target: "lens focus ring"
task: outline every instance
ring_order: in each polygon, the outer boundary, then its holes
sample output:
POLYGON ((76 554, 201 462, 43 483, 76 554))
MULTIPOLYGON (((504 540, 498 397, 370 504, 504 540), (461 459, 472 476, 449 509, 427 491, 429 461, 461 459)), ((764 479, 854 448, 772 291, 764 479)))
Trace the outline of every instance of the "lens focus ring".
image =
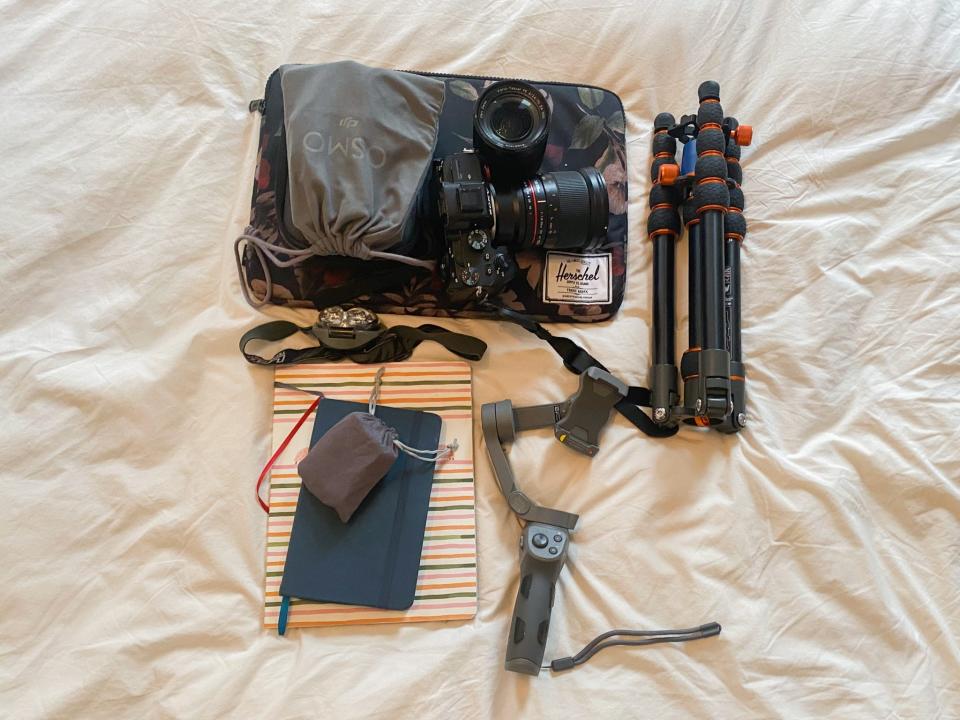
POLYGON ((606 185, 602 175, 593 166, 574 171, 561 171, 543 174, 524 181, 518 186, 495 193, 496 229, 495 244, 517 248, 578 249, 594 245, 605 238, 608 224, 609 202, 606 185))
POLYGON ((548 205, 552 215, 547 228, 547 246, 560 248, 579 247, 583 246, 587 238, 590 219, 588 189, 583 177, 577 172, 558 172, 547 174, 553 176, 555 191, 555 200, 551 202, 547 176, 544 177, 544 186, 547 191, 548 205))
POLYGON ((605 237, 608 223, 609 201, 605 183, 601 174, 595 168, 590 167, 575 171, 560 171, 542 175, 543 195, 546 201, 542 221, 545 225, 542 246, 548 249, 576 249, 590 245, 605 237))

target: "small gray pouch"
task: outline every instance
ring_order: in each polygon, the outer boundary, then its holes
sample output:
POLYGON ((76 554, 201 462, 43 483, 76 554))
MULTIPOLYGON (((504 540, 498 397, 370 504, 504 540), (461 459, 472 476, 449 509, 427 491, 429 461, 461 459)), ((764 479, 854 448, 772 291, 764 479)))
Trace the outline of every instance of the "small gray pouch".
POLYGON ((376 374, 367 412, 356 412, 348 414, 319 438, 298 466, 303 485, 318 499, 335 510, 342 521, 346 524, 369 493, 387 473, 401 452, 419 460, 430 462, 452 455, 458 447, 456 440, 441 449, 423 450, 409 447, 399 440, 398 432, 374 415, 384 368, 380 368, 376 374))
POLYGON ((367 495, 387 473, 398 457, 398 448, 394 443, 398 438, 397 431, 373 415, 361 412, 349 414, 328 430, 314 445, 297 467, 306 488, 323 503, 333 508, 344 523, 348 521, 367 495))
POLYGON ((426 262, 402 255, 403 231, 432 160, 446 87, 442 79, 398 71, 367 67, 352 61, 319 65, 293 65, 281 67, 289 185, 285 210, 288 226, 298 232, 311 254, 353 256, 361 259, 384 258, 417 265, 426 262))

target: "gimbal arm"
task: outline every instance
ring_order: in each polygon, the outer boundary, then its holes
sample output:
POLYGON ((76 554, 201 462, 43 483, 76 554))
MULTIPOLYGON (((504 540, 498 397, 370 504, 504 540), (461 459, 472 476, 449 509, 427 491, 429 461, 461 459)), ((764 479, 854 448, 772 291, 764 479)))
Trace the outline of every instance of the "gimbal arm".
MULTIPOLYGON (((570 538, 569 534, 577 525, 578 515, 538 505, 519 489, 503 446, 513 442, 519 430, 553 426, 556 438, 573 450, 592 457, 598 450, 599 433, 614 407, 627 395, 628 389, 621 381, 598 367, 589 367, 580 376, 580 388, 569 400, 559 403, 517 408, 508 400, 484 404, 481 408, 481 423, 485 443, 499 487, 512 511, 526 522, 520 540, 520 580, 509 630, 505 662, 505 670, 536 676, 542 668, 557 582, 564 566, 570 538)), ((679 642, 719 634, 721 626, 712 623, 692 630, 668 631, 613 631, 601 635, 575 656, 554 661, 550 666, 553 671, 566 670, 584 662, 601 649, 615 645, 636 645, 660 642, 679 642), (641 636, 640 640, 623 640, 622 636, 641 636)))
POLYGON ((578 515, 541 506, 535 503, 517 487, 513 471, 502 445, 513 443, 518 429, 530 429, 554 425, 563 413, 564 404, 538 406, 514 409, 509 399, 497 402, 484 404, 481 408, 481 423, 486 446, 500 489, 512 511, 519 517, 530 522, 544 523, 571 530, 577 525, 578 515))

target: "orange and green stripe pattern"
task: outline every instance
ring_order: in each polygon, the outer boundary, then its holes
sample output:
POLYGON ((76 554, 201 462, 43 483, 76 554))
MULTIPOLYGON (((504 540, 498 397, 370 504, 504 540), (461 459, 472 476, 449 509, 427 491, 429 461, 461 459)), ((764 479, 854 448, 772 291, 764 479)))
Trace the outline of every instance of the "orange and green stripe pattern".
MULTIPOLYGON (((443 422, 441 441, 459 440, 459 447, 453 459, 437 464, 430 500, 414 604, 407 610, 399 611, 292 599, 287 627, 300 627, 434 621, 471 619, 477 608, 477 565, 472 430, 472 396, 470 366, 465 362, 386 362, 379 403, 388 406, 420 409, 438 414, 443 422)), ((288 387, 275 386, 273 420, 273 448, 277 448, 316 396, 289 387, 294 386, 337 399, 366 403, 379 365, 319 364, 276 368, 275 381, 288 387)), ((310 420, 303 425, 273 466, 270 479, 270 511, 267 528, 264 627, 276 629, 281 599, 278 593, 300 487, 296 466, 309 447, 313 424, 310 420)))

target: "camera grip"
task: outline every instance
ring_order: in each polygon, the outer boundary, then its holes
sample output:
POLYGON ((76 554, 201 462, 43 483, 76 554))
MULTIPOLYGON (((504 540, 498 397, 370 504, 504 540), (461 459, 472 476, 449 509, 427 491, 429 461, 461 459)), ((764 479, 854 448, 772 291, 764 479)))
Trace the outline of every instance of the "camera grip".
POLYGON ((565 529, 554 526, 530 522, 525 528, 521 540, 520 581, 512 619, 510 624, 505 663, 506 670, 535 676, 539 674, 542 665, 557 581, 564 564, 569 537, 565 529))

